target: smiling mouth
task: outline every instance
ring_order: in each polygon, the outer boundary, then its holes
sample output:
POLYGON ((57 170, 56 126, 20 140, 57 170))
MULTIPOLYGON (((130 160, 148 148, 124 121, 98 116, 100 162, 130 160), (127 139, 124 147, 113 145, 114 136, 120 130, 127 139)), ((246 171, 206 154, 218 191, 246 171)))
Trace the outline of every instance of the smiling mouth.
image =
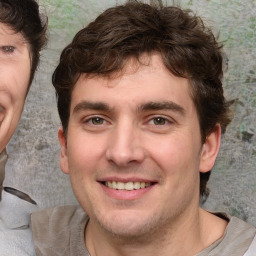
POLYGON ((149 182, 127 182, 111 181, 107 181, 103 183, 106 187, 117 190, 125 190, 129 191, 142 189, 147 188, 154 184, 155 183, 149 182))

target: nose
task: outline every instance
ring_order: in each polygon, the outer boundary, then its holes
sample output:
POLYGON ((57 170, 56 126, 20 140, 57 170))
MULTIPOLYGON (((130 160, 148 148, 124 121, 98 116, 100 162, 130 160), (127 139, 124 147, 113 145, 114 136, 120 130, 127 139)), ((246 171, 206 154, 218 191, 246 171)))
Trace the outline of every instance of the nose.
POLYGON ((142 144, 140 131, 130 124, 120 125, 113 130, 111 135, 109 139, 108 146, 106 152, 106 156, 107 160, 113 163, 117 166, 124 167, 128 166, 132 163, 142 163, 145 158, 145 150, 142 144))

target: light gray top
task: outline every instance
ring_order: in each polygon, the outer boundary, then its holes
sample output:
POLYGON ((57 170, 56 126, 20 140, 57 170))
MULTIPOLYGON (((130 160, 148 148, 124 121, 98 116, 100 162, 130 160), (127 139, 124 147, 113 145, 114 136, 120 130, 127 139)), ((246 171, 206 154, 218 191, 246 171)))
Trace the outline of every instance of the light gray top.
POLYGON ((38 210, 37 206, 12 194, 8 193, 3 190, 2 195, 2 200, 0 203, 0 256, 34 256, 35 252, 33 243, 32 234, 30 227, 30 215, 32 211, 38 210))

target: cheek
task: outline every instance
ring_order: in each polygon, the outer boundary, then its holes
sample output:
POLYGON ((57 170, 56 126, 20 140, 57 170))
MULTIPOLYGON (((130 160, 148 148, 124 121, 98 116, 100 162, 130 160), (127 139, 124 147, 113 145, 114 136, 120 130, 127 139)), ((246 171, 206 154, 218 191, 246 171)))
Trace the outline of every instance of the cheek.
POLYGON ((11 69, 11 73, 7 71, 6 74, 6 83, 8 86, 10 90, 12 96, 12 100, 14 105, 16 108, 16 114, 21 114, 22 109, 24 104, 28 89, 28 85, 30 77, 30 64, 29 60, 22 65, 20 64, 19 66, 11 69), (12 74, 12 76, 9 75, 12 74))
MULTIPOLYGON (((161 170, 165 178, 162 181, 168 185, 166 187, 168 190, 172 188, 177 193, 184 193, 181 191, 189 191, 198 182, 200 157, 199 156, 199 144, 194 140, 193 136, 186 136, 182 133, 175 136, 172 136, 163 140, 156 140, 158 146, 151 146, 150 151, 150 156, 157 165, 161 170)), ((154 144, 154 139, 150 142, 154 144)))
POLYGON ((95 138, 88 136, 80 136, 78 133, 72 135, 67 137, 71 139, 68 142, 69 165, 69 168, 71 172, 80 172, 79 176, 86 176, 90 173, 94 172, 97 168, 97 167, 102 160, 104 156, 104 147, 103 143, 101 143, 95 138))
POLYGON ((148 150, 150 153, 150 157, 154 159, 159 165, 165 166, 165 168, 170 167, 170 168, 178 165, 181 166, 186 166, 191 164, 191 160, 195 160, 195 151, 192 147, 193 143, 190 138, 181 134, 175 134, 177 135, 172 135, 168 137, 158 138, 154 139, 150 138, 150 144, 148 144, 148 150))
POLYGON ((84 208, 86 212, 90 213, 90 206, 94 200, 95 196, 94 190, 95 182, 95 174, 99 167, 99 152, 94 148, 97 148, 96 144, 91 144, 90 141, 82 139, 78 136, 71 137, 69 133, 68 137, 73 144, 68 144, 68 162, 70 179, 73 190, 76 197, 80 204, 84 208))
POLYGON ((16 81, 17 87, 17 88, 20 93, 21 96, 22 94, 24 99, 25 98, 27 93, 29 80, 30 78, 30 74, 31 68, 29 60, 26 61, 28 62, 25 62, 22 68, 20 68, 18 72, 16 77, 20 79, 16 81))

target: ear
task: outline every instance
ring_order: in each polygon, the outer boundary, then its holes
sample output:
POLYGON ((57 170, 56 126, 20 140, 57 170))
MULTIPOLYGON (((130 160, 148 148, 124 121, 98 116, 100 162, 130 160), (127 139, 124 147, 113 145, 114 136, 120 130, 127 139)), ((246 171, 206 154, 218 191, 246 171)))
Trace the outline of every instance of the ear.
POLYGON ((61 148, 60 157, 60 167, 63 173, 68 174, 69 174, 68 156, 67 155, 67 144, 66 135, 65 137, 63 129, 61 126, 58 131, 58 137, 61 148))
POLYGON ((213 167, 219 151, 221 138, 221 128, 219 124, 218 123, 212 133, 208 136, 207 137, 205 143, 204 143, 202 148, 200 164, 199 171, 203 173, 210 171, 213 167))

